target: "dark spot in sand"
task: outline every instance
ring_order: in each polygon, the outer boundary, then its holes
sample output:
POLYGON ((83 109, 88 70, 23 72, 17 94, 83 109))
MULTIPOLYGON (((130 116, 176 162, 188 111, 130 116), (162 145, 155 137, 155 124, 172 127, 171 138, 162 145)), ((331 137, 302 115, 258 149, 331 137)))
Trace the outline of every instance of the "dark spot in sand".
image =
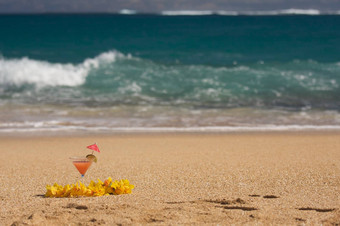
POLYGON ((180 201, 176 202, 166 202, 166 204, 182 204, 186 202, 183 201, 180 201))
POLYGON ((151 217, 145 220, 149 223, 161 222, 165 222, 163 220, 154 218, 155 217, 151 217))
POLYGON ((232 206, 226 206, 222 208, 226 209, 230 209, 235 210, 236 208, 236 210, 251 211, 257 210, 256 208, 252 207, 246 207, 232 206))
POLYGON ((20 224, 20 222, 16 221, 12 223, 11 226, 19 226, 20 224))
POLYGON ((217 203, 223 205, 228 205, 232 204, 232 201, 223 199, 221 200, 206 200, 206 202, 217 203))
POLYGON ((82 210, 88 209, 88 207, 84 205, 79 205, 74 208, 82 210))
POLYGON ((248 196, 252 197, 260 197, 260 195, 254 194, 248 196))
POLYGON ((45 195, 41 194, 37 194, 39 195, 34 195, 35 197, 46 198, 45 195))
POLYGON ((243 200, 239 198, 237 198, 237 199, 232 202, 235 203, 244 204, 247 203, 243 200))
POLYGON ((247 203, 243 200, 239 198, 238 198, 234 200, 228 200, 224 199, 220 200, 206 200, 206 202, 218 203, 219 204, 224 205, 239 204, 245 204, 247 203))
POLYGON ((305 208, 299 208, 298 210, 306 211, 310 211, 325 212, 330 212, 335 210, 335 208, 327 208, 329 209, 325 208, 313 208, 307 207, 305 208))
POLYGON ((84 210, 89 208, 85 205, 79 205, 75 203, 70 203, 65 207, 68 208, 74 208, 80 210, 84 210))
POLYGON ((89 222, 96 222, 98 220, 94 218, 93 218, 89 220, 91 221, 89 222))
POLYGON ((33 213, 27 218, 31 220, 36 220, 40 218, 42 218, 44 217, 40 215, 42 214, 37 213, 33 213))
POLYGON ((218 203, 222 205, 228 205, 232 204, 232 201, 230 200, 224 200, 218 201, 218 200, 214 203, 218 203))
POLYGON ((263 197, 263 198, 270 199, 275 199, 280 197, 273 195, 266 195, 264 196, 263 197))
POLYGON ((301 218, 295 218, 295 220, 303 222, 307 221, 306 220, 301 218))
POLYGON ((255 218, 255 216, 251 214, 251 215, 248 216, 251 218, 255 218))
POLYGON ((238 198, 234 200, 227 200, 223 199, 221 200, 206 200, 206 202, 209 202, 221 204, 223 206, 215 206, 218 208, 222 208, 231 210, 235 210, 252 211, 257 210, 257 209, 253 207, 235 206, 228 206, 234 204, 245 204, 247 203, 243 200, 239 198, 238 198))

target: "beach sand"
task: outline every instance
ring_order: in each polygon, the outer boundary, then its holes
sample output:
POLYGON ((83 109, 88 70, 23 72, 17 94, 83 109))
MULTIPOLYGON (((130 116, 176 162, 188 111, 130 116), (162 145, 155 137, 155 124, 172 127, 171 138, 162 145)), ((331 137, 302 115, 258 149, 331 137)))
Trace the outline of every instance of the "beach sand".
POLYGON ((164 224, 276 224, 294 225, 309 224, 340 225, 340 133, 336 132, 317 133, 295 132, 281 133, 187 134, 147 134, 64 136, 0 137, 1 154, 2 160, 0 166, 1 187, 0 200, 0 225, 19 225, 23 224, 48 225, 153 224, 157 225, 164 224), (87 154, 85 147, 96 141, 101 149, 97 164, 93 164, 85 177, 86 183, 97 178, 104 180, 108 177, 115 179, 127 179, 136 186, 132 193, 128 195, 80 198, 44 198, 45 186, 57 182, 61 184, 76 183, 80 176, 68 157, 87 154))

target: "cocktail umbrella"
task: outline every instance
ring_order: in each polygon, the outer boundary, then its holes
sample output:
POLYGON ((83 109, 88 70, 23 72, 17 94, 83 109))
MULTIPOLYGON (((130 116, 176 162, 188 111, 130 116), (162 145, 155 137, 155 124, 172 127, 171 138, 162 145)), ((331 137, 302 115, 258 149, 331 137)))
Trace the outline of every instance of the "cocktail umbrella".
POLYGON ((96 151, 100 153, 100 151, 96 143, 88 146, 86 147, 89 149, 90 149, 94 151, 96 151))

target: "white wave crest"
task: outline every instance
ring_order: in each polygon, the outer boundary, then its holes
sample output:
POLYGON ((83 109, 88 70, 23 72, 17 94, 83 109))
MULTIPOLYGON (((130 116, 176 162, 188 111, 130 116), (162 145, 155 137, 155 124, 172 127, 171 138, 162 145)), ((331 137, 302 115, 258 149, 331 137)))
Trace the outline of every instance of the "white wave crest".
POLYGON ((215 12, 207 10, 202 11, 186 10, 179 10, 177 11, 162 11, 161 13, 162 15, 171 16, 177 16, 181 15, 190 16, 207 15, 211 15, 215 12))
POLYGON ((279 13, 284 14, 293 14, 310 15, 319 15, 322 13, 318 10, 314 9, 288 9, 284 10, 280 10, 279 13))
POLYGON ((225 16, 235 16, 239 15, 239 12, 235 11, 228 11, 218 10, 220 11, 216 11, 217 16, 218 15, 225 16))
POLYGON ((260 11, 249 11, 241 12, 238 14, 243 15, 319 15, 322 13, 318 10, 314 9, 284 9, 282 10, 278 10, 260 11))
POLYGON ((216 11, 204 10, 199 11, 191 10, 166 11, 162 11, 160 15, 169 16, 196 16, 215 15, 213 14, 224 16, 236 16, 240 15, 255 16, 259 16, 264 15, 262 16, 271 15, 311 15, 332 14, 339 14, 339 11, 336 11, 322 12, 316 9, 297 9, 292 8, 292 9, 271 10, 263 11, 230 11, 220 10, 216 11))
POLYGON ((135 10, 127 9, 123 9, 119 11, 119 14, 123 14, 128 15, 136 14, 138 12, 135 10))
POLYGON ((38 87, 49 86, 78 86, 84 84, 84 83, 89 72, 92 68, 98 68, 102 64, 113 62, 115 61, 117 57, 121 57, 124 55, 115 51, 109 51, 101 54, 94 58, 85 59, 83 63, 75 65, 70 63, 65 64, 57 63, 52 63, 45 61, 36 60, 25 57, 18 59, 12 59, 0 58, 0 83, 3 85, 14 85, 19 86, 25 84, 33 84, 38 87))

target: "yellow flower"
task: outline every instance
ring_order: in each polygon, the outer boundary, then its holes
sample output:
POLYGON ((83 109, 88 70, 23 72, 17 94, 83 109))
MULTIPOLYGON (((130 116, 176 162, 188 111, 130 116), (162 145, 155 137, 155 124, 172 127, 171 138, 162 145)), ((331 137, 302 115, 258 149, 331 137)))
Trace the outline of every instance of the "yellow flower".
POLYGON ((111 185, 111 186, 114 190, 113 194, 117 195, 124 194, 130 194, 132 189, 134 189, 134 185, 130 185, 129 181, 125 179, 126 180, 114 181, 111 185))
POLYGON ((104 181, 104 185, 106 186, 110 186, 110 185, 112 182, 112 178, 110 177, 104 181))

